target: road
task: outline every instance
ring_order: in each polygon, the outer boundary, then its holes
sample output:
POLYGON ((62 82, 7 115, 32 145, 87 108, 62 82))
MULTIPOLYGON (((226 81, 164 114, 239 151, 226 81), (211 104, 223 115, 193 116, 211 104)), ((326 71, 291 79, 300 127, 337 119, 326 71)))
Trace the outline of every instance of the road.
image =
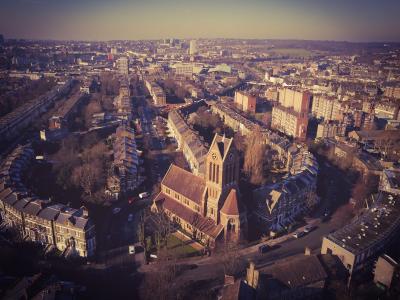
MULTIPOLYGON (((249 261, 253 261, 258 268, 264 267, 284 258, 304 253, 306 247, 310 248, 313 254, 319 253, 323 236, 328 234, 337 228, 333 221, 325 223, 319 223, 315 229, 306 235, 298 239, 294 238, 291 234, 280 238, 237 250, 236 253, 238 259, 239 268, 243 272, 247 266, 249 261), (270 250, 263 254, 258 253, 258 248, 266 243, 271 246, 270 250)), ((212 279, 219 280, 224 273, 221 258, 217 253, 209 257, 198 257, 183 259, 177 263, 181 265, 191 265, 192 267, 182 273, 175 282, 183 285, 192 281, 208 280, 212 279)), ((155 271, 160 267, 156 265, 143 265, 138 271, 145 272, 151 272, 155 271)))

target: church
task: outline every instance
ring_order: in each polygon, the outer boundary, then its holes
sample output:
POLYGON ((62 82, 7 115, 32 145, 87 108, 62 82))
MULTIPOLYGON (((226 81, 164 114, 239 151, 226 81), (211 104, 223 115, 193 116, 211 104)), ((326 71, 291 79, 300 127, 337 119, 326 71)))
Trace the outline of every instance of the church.
POLYGON ((171 165, 161 183, 161 190, 154 200, 151 210, 164 212, 183 232, 207 246, 214 247, 217 240, 223 240, 236 242, 245 237, 247 229, 247 219, 245 206, 240 201, 240 194, 238 189, 239 175, 239 158, 232 139, 216 134, 205 158, 205 174, 203 178, 172 164, 171 165))

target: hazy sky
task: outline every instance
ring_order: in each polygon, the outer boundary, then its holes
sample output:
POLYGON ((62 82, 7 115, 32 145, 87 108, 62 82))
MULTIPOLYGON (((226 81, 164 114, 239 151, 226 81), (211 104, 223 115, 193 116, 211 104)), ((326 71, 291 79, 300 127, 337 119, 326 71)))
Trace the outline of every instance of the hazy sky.
POLYGON ((97 40, 122 39, 147 39, 172 37, 185 38, 212 38, 216 37, 239 38, 279 38, 363 41, 400 41, 400 0, 107 0, 0 0, 0 32, 6 37, 97 40))

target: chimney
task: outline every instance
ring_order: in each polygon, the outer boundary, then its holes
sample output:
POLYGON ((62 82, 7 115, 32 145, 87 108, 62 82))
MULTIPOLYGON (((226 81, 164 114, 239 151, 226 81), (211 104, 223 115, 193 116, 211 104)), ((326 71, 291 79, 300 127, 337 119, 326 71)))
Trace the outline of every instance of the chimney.
POLYGON ((247 269, 246 280, 248 285, 256 289, 258 285, 259 271, 255 269, 255 265, 254 262, 250 262, 250 264, 248 268, 247 269))
POLYGON ((89 213, 86 207, 84 206, 81 207, 82 212, 82 216, 87 219, 89 215, 89 213))

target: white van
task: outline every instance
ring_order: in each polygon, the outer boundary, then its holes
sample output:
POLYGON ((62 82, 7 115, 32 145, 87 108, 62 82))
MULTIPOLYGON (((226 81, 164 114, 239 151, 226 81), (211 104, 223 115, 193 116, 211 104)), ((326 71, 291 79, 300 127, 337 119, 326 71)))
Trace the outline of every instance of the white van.
POLYGON ((149 197, 150 194, 147 192, 143 192, 139 194, 139 198, 142 199, 147 198, 145 197, 149 197))

